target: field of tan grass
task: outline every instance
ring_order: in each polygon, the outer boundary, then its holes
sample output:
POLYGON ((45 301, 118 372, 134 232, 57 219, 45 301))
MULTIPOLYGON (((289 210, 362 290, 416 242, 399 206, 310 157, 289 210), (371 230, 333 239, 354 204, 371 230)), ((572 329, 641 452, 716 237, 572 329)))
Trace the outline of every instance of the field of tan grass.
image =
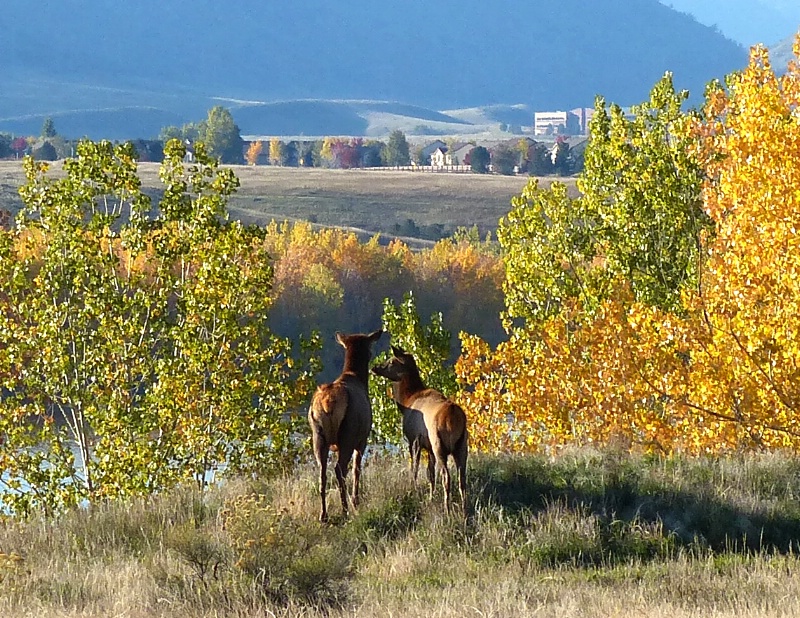
POLYGON ((58 518, 3 522, 0 532, 0 615, 10 618, 53 616, 76 618, 116 616, 138 617, 357 616, 527 617, 758 618, 800 616, 800 515, 797 506, 800 483, 799 465, 790 455, 742 455, 712 459, 648 458, 611 451, 575 451, 555 457, 473 457, 469 468, 469 519, 442 510, 440 493, 430 500, 424 487, 414 488, 405 462, 393 456, 371 454, 366 464, 364 502, 349 521, 342 520, 336 491, 329 493, 332 524, 319 525, 315 466, 305 463, 278 479, 233 480, 203 495, 189 488, 126 504, 109 503, 73 511, 58 518))
MULTIPOLYGON (((452 233, 456 228, 477 225, 482 234, 496 229, 499 218, 508 212, 511 198, 520 193, 529 178, 490 175, 380 171, 233 166, 242 186, 228 204, 231 217, 247 223, 265 224, 272 220, 281 221, 307 220, 321 225, 357 228, 368 234, 378 233, 406 235, 415 228, 409 225, 409 219, 419 230, 418 237, 433 239, 452 233)), ((16 189, 24 180, 20 161, 0 161, 0 206, 16 211, 21 205, 16 189)), ((139 165, 139 174, 146 190, 156 196, 160 190, 158 164, 144 163, 139 165)), ((576 194, 575 179, 563 179, 576 194)), ((60 169, 61 163, 57 162, 52 165, 55 173, 60 169)), ((542 186, 548 186, 554 179, 541 180, 542 186)))

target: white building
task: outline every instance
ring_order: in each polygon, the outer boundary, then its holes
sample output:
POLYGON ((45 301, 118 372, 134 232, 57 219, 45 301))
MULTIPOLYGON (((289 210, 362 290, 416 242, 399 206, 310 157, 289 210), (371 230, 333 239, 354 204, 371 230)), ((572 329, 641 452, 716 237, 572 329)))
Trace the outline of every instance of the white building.
POLYGON ((545 135, 568 135, 580 133, 580 124, 578 116, 569 111, 555 111, 551 112, 534 112, 534 135, 540 136, 545 135))

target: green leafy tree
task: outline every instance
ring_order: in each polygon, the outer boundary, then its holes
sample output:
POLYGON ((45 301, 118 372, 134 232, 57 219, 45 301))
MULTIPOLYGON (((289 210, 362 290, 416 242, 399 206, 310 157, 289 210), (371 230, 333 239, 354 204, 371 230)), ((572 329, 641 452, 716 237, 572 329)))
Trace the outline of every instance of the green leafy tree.
POLYGON ((470 164, 472 172, 484 174, 488 172, 488 167, 491 157, 489 152, 485 147, 477 146, 470 151, 470 164))
POLYGON ((312 145, 311 150, 311 159, 313 167, 323 167, 326 165, 327 159, 323 154, 323 150, 325 149, 325 140, 315 140, 312 145))
POLYGON ((174 125, 170 125, 162 128, 159 134, 159 139, 165 143, 172 139, 176 139, 183 140, 183 134, 180 128, 174 125))
POLYGON ((564 183, 554 182, 548 190, 540 190, 537 179, 531 178, 520 196, 512 197, 512 207, 508 215, 499 221, 498 239, 503 249, 506 272, 504 290, 508 318, 537 321, 558 313, 565 299, 579 296, 583 290, 594 284, 590 277, 593 272, 587 272, 593 249, 592 237, 589 228, 582 224, 581 202, 570 198, 564 183))
POLYGON ((46 140, 39 146, 32 151, 32 155, 34 159, 42 161, 54 161, 58 158, 58 154, 54 145, 50 141, 46 140))
POLYGON ((298 165, 305 167, 314 167, 314 142, 300 142, 297 149, 298 165))
POLYGON ((553 173, 554 169, 551 154, 546 145, 540 142, 533 143, 528 151, 528 173, 532 176, 545 176, 553 173))
MULTIPOLYGON (((443 326, 441 312, 431 315, 429 324, 424 325, 418 313, 412 292, 408 292, 398 306, 389 299, 384 299, 383 310, 383 328, 391 334, 391 343, 414 355, 416 361, 423 379, 427 385, 451 396, 455 394, 457 387, 454 369, 446 363, 450 352, 451 334, 443 326)), ((389 385, 384 379, 374 378, 370 382, 370 394, 373 404, 373 428, 375 440, 383 444, 399 445, 402 440, 402 416, 390 394, 391 390, 389 385)), ((376 362, 381 362, 389 357, 387 352, 377 357, 376 362)))
POLYGON ((316 338, 296 344, 273 335, 267 326, 272 269, 259 232, 226 221, 226 202, 239 183, 230 169, 223 169, 198 145, 195 166, 184 166, 185 147, 175 139, 168 143, 160 173, 165 189, 154 218, 149 197, 142 192, 131 144, 80 142, 77 158, 65 161, 63 178, 51 178, 46 164, 25 159, 27 182, 21 189, 24 228, 21 234, 0 233, 0 374, 5 395, 0 402, 0 465, 4 469, 2 501, 8 511, 24 514, 37 507, 52 511, 83 501, 150 493, 189 479, 204 487, 211 473, 223 467, 230 473, 262 469, 293 460, 298 445, 291 437, 303 426, 302 415, 286 414, 299 408, 313 385, 312 377, 318 370, 316 338))
POLYGON ((186 123, 181 128, 181 136, 184 142, 195 142, 201 139, 201 132, 205 131, 206 125, 206 121, 202 121, 199 123, 186 123))
POLYGON ((13 152, 11 147, 13 136, 7 133, 0 133, 0 158, 6 158, 12 155, 13 152))
POLYGON ((46 138, 54 138, 57 134, 54 122, 52 118, 48 116, 44 120, 41 132, 41 137, 46 138))
POLYGON ((223 163, 234 164, 243 164, 243 142, 239 128, 235 123, 229 110, 221 106, 216 106, 209 110, 207 118, 201 125, 198 138, 204 143, 208 153, 212 156, 219 158, 223 163))
POLYGON ((558 175, 567 176, 571 173, 570 163, 571 165, 570 146, 566 139, 560 136, 558 137, 554 146, 555 150, 550 156, 554 170, 558 175))
POLYGON ((696 117, 696 112, 682 110, 689 91, 675 91, 671 74, 667 73, 652 89, 649 100, 632 108, 633 119, 627 118, 620 106, 612 105, 608 110, 602 98, 598 99, 590 126, 591 138, 585 154, 584 170, 578 182, 589 220, 593 221, 596 239, 596 254, 604 260, 606 271, 629 280, 635 299, 673 312, 679 309, 682 288, 696 286, 698 277, 700 236, 713 227, 702 207, 701 187, 705 172, 697 159, 694 138, 686 128, 696 117))
POLYGON ((628 284, 637 300, 672 311, 680 311, 681 289, 697 284, 699 235, 710 226, 701 208, 700 189, 703 173, 694 156, 684 126, 694 116, 681 110, 688 93, 675 91, 669 73, 654 87, 649 101, 634 108, 634 119, 628 119, 618 105, 607 107, 601 97, 597 100, 583 174, 579 180, 582 198, 572 200, 563 184, 554 182, 549 190, 541 190, 533 179, 520 196, 513 199, 511 212, 501 221, 497 235, 505 252, 507 279, 505 285, 508 317, 538 320, 559 313, 566 298, 578 298, 589 311, 607 297, 621 280, 628 284))
POLYGON ((285 144, 283 154, 282 165, 296 167, 298 164, 298 153, 297 142, 291 141, 285 144))
POLYGON ((426 156, 424 147, 420 146, 414 152, 414 161, 416 164, 421 166, 430 165, 430 157, 426 156))
POLYGON ((201 129, 205 123, 187 123, 180 127, 172 125, 162 128, 159 135, 159 140, 165 144, 171 139, 176 139, 184 141, 194 142, 199 139, 201 129))
POLYGON ((381 167, 383 164, 382 154, 384 149, 384 145, 382 142, 375 140, 370 140, 363 144, 362 150, 361 163, 364 167, 381 167))
POLYGON ((516 166, 519 158, 518 153, 505 144, 499 144, 491 155, 492 164, 494 172, 504 175, 513 175, 515 166, 516 166))
POLYGON ((409 146, 405 134, 399 130, 394 130, 390 135, 386 144, 383 150, 382 158, 385 165, 390 166, 401 166, 410 165, 411 161, 409 146))

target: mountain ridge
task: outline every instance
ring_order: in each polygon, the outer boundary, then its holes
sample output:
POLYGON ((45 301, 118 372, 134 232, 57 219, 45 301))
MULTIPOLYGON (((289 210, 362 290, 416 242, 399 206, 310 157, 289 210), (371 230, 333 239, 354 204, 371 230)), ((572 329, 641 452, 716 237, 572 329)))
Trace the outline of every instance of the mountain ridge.
MULTIPOLYGON (((243 0, 221 9, 212 0, 141 0, 135 5, 108 0, 53 4, 40 0, 8 0, 0 14, 0 29, 9 34, 9 51, 0 75, 13 86, 0 93, 0 131, 21 126, 10 119, 31 114, 59 116, 77 135, 98 133, 91 123, 91 110, 139 110, 126 128, 124 112, 119 112, 117 137, 152 137, 156 121, 175 117, 177 123, 201 120, 215 99, 261 102, 274 112, 271 121, 265 110, 236 105, 234 115, 244 133, 267 133, 286 111, 285 101, 395 101, 430 116, 449 110, 520 104, 543 110, 591 106, 597 93, 625 106, 642 100, 665 71, 673 71, 678 88, 688 88, 698 101, 707 82, 745 65, 745 49, 706 26, 654 0, 564 0, 557 4, 533 4, 519 0, 459 0, 389 2, 379 5, 367 0, 333 4, 318 0, 282 5, 243 0), (77 113, 65 114, 68 109, 85 110, 79 121, 77 113)), ((340 126, 331 125, 325 133, 345 133, 364 125, 348 111, 340 126)), ((339 116, 342 109, 318 106, 308 112, 339 116)), ((311 114, 303 133, 318 132, 311 114)))
POLYGON ((726 0, 724 10, 720 10, 720 0, 661 0, 663 4, 692 15, 700 22, 720 30, 720 32, 747 47, 758 44, 772 46, 797 32, 800 27, 800 4, 787 0, 726 0))

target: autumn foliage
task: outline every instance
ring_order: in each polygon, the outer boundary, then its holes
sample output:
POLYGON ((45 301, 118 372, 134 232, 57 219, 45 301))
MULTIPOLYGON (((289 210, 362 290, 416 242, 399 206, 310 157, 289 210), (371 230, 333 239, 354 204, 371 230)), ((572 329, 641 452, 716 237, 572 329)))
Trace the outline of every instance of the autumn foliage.
POLYGON ((493 348, 475 336, 463 335, 464 352, 458 363, 459 378, 466 387, 461 397, 472 413, 472 443, 479 448, 523 451, 572 443, 587 444, 617 440, 623 444, 651 450, 699 453, 744 448, 799 448, 800 329, 796 326, 800 299, 800 193, 800 69, 795 61, 781 78, 773 73, 765 49, 754 48, 748 68, 709 89, 703 113, 674 117, 665 113, 676 94, 657 86, 646 118, 595 123, 594 152, 588 152, 582 199, 569 205, 557 187, 549 193, 530 186, 511 209, 515 232, 504 237, 508 340, 493 348), (666 120, 663 143, 681 148, 656 151, 638 137, 637 124, 656 122, 666 120), (565 221, 566 233, 547 241, 543 249, 530 248, 565 221), (648 152, 649 168, 636 170, 639 155, 648 152), (702 212, 692 213, 695 189, 702 212), (547 225, 542 226, 542 205, 548 205, 547 225), (560 214, 578 211, 580 220, 560 214), (685 173, 700 168, 700 176, 685 173))
MULTIPOLYGON (((676 91, 668 73, 631 116, 598 98, 577 199, 556 181, 545 191, 532 179, 498 225, 498 243, 465 229, 425 250, 414 251, 402 242, 298 223, 249 228, 227 220, 226 203, 239 181, 198 146, 196 164, 186 166, 180 142, 168 143, 160 173, 165 189, 156 209, 141 188, 130 148, 84 142, 59 179, 28 158, 20 227, 0 233, 0 459, 3 508, 16 513, 58 509, 85 501, 150 493, 190 479, 203 487, 214 472, 250 473, 293 463, 302 444, 302 408, 322 366, 330 373, 341 363, 333 332, 365 332, 383 326, 420 359, 425 379, 461 401, 470 418, 470 448, 486 451, 522 452, 610 442, 646 451, 700 453, 757 448, 797 450, 800 445, 800 112, 800 67, 794 61, 783 76, 775 76, 764 48, 753 48, 748 68, 709 88, 702 111, 685 111, 687 93, 676 91)), ((376 441, 398 442, 397 412, 384 393, 376 392, 376 441)), ((334 167, 355 166, 362 142, 328 139, 320 155, 334 167)), ((271 142, 270 157, 277 162, 281 144, 271 142)))
POLYGON ((0 396, 0 490, 4 512, 22 514, 40 510, 53 512, 78 503, 152 493, 191 480, 203 488, 218 472, 264 471, 292 460, 300 446, 293 438, 302 417, 293 413, 306 399, 318 369, 315 340, 280 338, 267 327, 273 269, 260 231, 227 222, 226 201, 238 186, 238 179, 197 145, 194 165, 184 165, 185 147, 174 139, 167 146, 160 173, 165 189, 154 214, 150 198, 142 190, 131 145, 81 142, 75 158, 66 160, 63 175, 54 178, 47 165, 25 159, 26 184, 19 189, 25 206, 14 229, 0 234, 0 396))
POLYGON ((250 143, 245 157, 248 164, 252 166, 256 165, 261 154, 263 150, 263 143, 260 141, 255 141, 250 143))
MULTIPOLYGON (((273 223, 267 226, 264 239, 264 248, 274 261, 273 303, 270 309, 270 323, 276 332, 292 337, 315 330, 324 334, 323 363, 327 371, 334 371, 340 363, 340 348, 333 340, 332 334, 338 329, 353 332, 377 328, 384 313, 385 298, 398 305, 410 291, 414 293, 416 310, 424 317, 441 312, 444 326, 453 333, 466 328, 494 342, 499 341, 502 335, 499 315, 502 305, 503 263, 491 244, 478 240, 475 234, 464 231, 425 250, 415 251, 396 239, 384 244, 378 235, 365 241, 352 232, 336 229, 315 230, 309 223, 273 223)), ((454 339, 450 358, 458 355, 457 343, 454 339)))

